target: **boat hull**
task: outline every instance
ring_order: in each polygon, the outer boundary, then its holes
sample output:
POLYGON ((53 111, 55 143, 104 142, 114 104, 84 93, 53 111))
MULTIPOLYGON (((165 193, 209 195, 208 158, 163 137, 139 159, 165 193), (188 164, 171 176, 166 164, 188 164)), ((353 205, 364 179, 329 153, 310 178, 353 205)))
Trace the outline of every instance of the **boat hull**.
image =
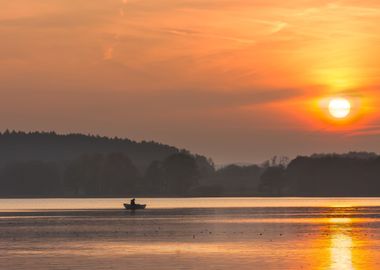
POLYGON ((130 210, 144 209, 146 208, 146 204, 134 204, 136 205, 127 204, 125 203, 124 205, 125 209, 130 210))

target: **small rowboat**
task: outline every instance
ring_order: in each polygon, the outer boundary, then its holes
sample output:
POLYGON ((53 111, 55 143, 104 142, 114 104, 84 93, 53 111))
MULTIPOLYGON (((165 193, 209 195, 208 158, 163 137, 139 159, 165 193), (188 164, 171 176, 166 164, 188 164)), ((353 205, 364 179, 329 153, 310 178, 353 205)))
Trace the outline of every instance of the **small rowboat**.
POLYGON ((124 205, 125 209, 130 210, 144 209, 146 208, 146 204, 137 204, 131 205, 133 204, 128 204, 124 203, 124 205))

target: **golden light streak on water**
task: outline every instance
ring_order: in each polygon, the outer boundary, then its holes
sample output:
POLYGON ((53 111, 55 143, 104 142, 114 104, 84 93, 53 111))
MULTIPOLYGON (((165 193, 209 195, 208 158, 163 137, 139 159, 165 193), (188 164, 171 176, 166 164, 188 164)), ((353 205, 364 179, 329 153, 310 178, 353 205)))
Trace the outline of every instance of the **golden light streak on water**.
POLYGON ((330 270, 351 270, 355 269, 353 265, 352 258, 352 254, 353 242, 351 237, 346 234, 340 232, 336 232, 332 235, 330 251, 331 255, 331 263, 330 270))
MULTIPOLYGON (((354 270, 353 261, 353 256, 352 251, 354 244, 352 237, 349 234, 352 227, 352 219, 350 218, 338 217, 340 218, 330 218, 329 221, 333 226, 331 228, 330 251, 330 259, 331 263, 330 268, 332 270, 354 270)), ((343 213, 339 212, 341 214, 343 213)))

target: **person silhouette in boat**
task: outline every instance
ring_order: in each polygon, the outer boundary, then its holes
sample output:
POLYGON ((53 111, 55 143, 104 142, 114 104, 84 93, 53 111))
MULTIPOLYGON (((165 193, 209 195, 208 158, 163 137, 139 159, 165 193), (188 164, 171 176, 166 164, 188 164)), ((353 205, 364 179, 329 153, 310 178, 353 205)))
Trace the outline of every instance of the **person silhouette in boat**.
POLYGON ((133 198, 130 202, 131 206, 135 206, 136 205, 135 200, 135 198, 133 198))

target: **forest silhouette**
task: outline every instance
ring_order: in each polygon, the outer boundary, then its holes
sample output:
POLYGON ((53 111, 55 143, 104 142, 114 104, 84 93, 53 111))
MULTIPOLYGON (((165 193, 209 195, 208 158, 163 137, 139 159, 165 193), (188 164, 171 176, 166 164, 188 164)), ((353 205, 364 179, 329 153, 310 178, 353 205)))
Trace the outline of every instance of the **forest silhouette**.
POLYGON ((380 158, 376 153, 354 152, 346 154, 323 154, 308 156, 300 156, 290 161, 285 158, 276 157, 262 164, 245 166, 233 164, 216 169, 212 160, 201 155, 193 154, 186 150, 154 142, 136 142, 131 140, 78 134, 59 135, 53 132, 23 132, 7 131, 0 134, 0 197, 109 197, 132 196, 180 197, 193 196, 380 196, 380 158))

